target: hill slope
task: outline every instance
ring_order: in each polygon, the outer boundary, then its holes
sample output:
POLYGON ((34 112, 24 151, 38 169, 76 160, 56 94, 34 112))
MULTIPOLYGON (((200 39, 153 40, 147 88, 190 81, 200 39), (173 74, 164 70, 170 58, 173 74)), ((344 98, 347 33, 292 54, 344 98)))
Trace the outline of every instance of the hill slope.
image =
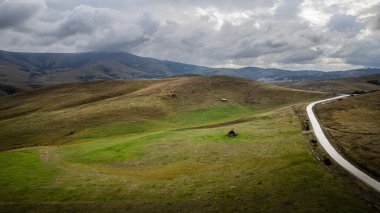
POLYGON ((379 142, 380 134, 380 91, 377 91, 347 98, 326 104, 317 105, 316 111, 327 133, 336 149, 346 157, 350 161, 378 180, 380 180, 380 140, 379 142))
MULTIPOLYGON (((271 108, 310 99, 322 95, 317 93, 286 89, 250 80, 234 77, 212 76, 188 76, 186 77, 175 77, 147 80, 109 81, 99 81, 84 83, 75 83, 51 86, 31 91, 0 98, 0 123, 2 127, 0 131, 1 149, 43 144, 57 144, 68 141, 74 136, 80 135, 88 128, 93 128, 110 123, 128 123, 132 125, 139 124, 143 125, 146 120, 168 117, 175 119, 176 113, 189 112, 205 109, 210 111, 214 110, 215 118, 221 120, 252 110, 271 108), (219 102, 221 98, 225 98, 229 101, 225 103, 219 102)), ((191 124, 200 123, 190 116, 187 120, 191 124)), ((170 118, 167 125, 177 125, 170 118)))
POLYGON ((366 69, 343 71, 330 72, 312 71, 292 71, 277 69, 266 69, 255 67, 247 67, 239 69, 213 68, 206 67, 167 61, 163 61, 151 58, 141 57, 131 54, 123 52, 100 52, 78 53, 18 53, 14 52, 0 51, 0 82, 5 83, 56 83, 79 82, 97 80, 123 79, 140 78, 153 78, 184 74, 227 75, 235 76, 264 81, 289 81, 315 79, 326 79, 343 77, 367 75, 371 74, 380 73, 380 69, 366 69))
POLYGON ((43 85, 35 84, 16 83, 0 83, 0 96, 7 95, 15 94, 18 93, 28 91, 39 88, 43 87, 43 85))

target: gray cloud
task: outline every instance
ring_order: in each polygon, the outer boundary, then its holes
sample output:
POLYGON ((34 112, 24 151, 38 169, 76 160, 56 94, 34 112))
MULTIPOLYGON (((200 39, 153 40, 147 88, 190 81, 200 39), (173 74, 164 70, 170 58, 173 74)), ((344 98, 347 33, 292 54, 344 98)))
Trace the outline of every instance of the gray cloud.
POLYGON ((265 40, 252 42, 251 40, 247 40, 240 43, 240 48, 237 50, 239 51, 231 56, 234 58, 250 58, 257 57, 263 55, 276 53, 280 53, 286 50, 288 45, 286 42, 277 41, 266 39, 265 40))
POLYGON ((304 0, 290 0, 286 1, 281 1, 275 11, 275 16, 280 19, 287 20, 292 19, 297 16, 299 9, 300 6, 303 1, 304 0))
POLYGON ((148 34, 146 35, 151 35, 155 33, 158 29, 160 25, 160 23, 159 21, 154 19, 152 15, 149 13, 144 13, 142 17, 138 20, 138 24, 142 27, 143 31, 143 33, 148 34))
POLYGON ((358 65, 362 65, 370 67, 380 67, 380 42, 378 38, 380 37, 380 33, 372 35, 372 38, 365 41, 360 40, 348 42, 344 45, 336 52, 332 56, 344 59, 347 63, 358 65))
POLYGON ((0 28, 5 28, 14 27, 26 21, 38 13, 45 5, 43 1, 35 0, 28 1, 16 0, 4 0, 0 1, 0 28))
POLYGON ((301 49, 294 51, 289 54, 284 54, 284 55, 280 60, 281 62, 286 64, 297 63, 301 63, 301 64, 305 63, 309 63, 314 61, 319 58, 323 54, 323 50, 319 48, 312 49, 308 48, 310 49, 301 49))
POLYGON ((79 5, 73 9, 70 13, 63 21, 55 33, 59 38, 61 38, 77 34, 79 33, 90 34, 99 28, 107 28, 108 25, 111 25, 112 19, 112 10, 103 8, 99 9, 91 7, 84 5, 79 5))
POLYGON ((380 2, 379 4, 375 6, 372 8, 371 8, 370 12, 375 13, 375 15, 369 18, 369 26, 371 30, 380 30, 380 2))
POLYGON ((350 33, 348 32, 356 33, 360 31, 363 28, 360 23, 357 22, 356 17, 355 17, 351 15, 339 14, 332 16, 329 21, 328 26, 330 29, 345 33, 350 33))
POLYGON ((379 32, 380 27, 379 4, 362 3, 358 1, 331 4, 328 0, 287 0, 199 0, 189 1, 167 0, 158 1, 144 0, 135 1, 103 0, 44 0, 33 0, 29 1, 19 0, 0 0, 0 32, 4 35, 0 41, 0 49, 19 51, 75 52, 105 50, 110 51, 126 51, 144 56, 210 66, 238 66, 291 67, 303 69, 320 68, 334 70, 340 67, 378 66, 379 32), (6 20, 1 17, 10 16, 6 20), (8 14, 6 10, 14 12, 8 14))
POLYGON ((183 9, 196 6, 201 8, 208 7, 213 7, 221 9, 227 11, 234 10, 238 10, 250 8, 254 9, 258 7, 272 7, 278 0, 214 0, 194 0, 190 1, 180 0, 163 0, 159 1, 145 0, 131 0, 127 1, 113 0, 90 0, 92 1, 84 0, 46 0, 46 4, 51 8, 58 9, 62 9, 69 10, 81 4, 85 4, 94 7, 106 8, 111 7, 117 9, 134 11, 138 10, 139 12, 146 11, 159 8, 166 10, 162 12, 166 12, 168 8, 176 8, 176 12, 179 12, 183 9))
POLYGON ((380 15, 377 15, 373 21, 373 26, 372 24, 373 28, 373 29, 378 30, 380 30, 380 15))

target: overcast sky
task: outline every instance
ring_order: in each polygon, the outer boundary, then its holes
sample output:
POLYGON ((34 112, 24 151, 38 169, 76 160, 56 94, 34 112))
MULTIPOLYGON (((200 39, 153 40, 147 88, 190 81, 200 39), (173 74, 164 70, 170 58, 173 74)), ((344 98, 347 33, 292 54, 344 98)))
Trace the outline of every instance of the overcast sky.
POLYGON ((0 49, 11 51, 36 52, 75 52, 98 51, 125 51, 139 55, 187 63, 217 67, 234 67, 249 66, 272 67, 291 69, 307 69, 338 70, 362 67, 380 67, 380 0, 204 0, 0 0, 0 49))

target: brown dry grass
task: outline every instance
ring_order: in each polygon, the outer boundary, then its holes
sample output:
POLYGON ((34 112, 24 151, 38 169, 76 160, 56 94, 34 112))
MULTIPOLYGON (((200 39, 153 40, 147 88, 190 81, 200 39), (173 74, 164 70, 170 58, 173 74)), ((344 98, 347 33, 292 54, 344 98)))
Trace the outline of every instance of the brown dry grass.
POLYGON ((332 142, 337 149, 350 161, 363 169, 368 173, 378 179, 380 179, 380 124, 380 91, 370 93, 349 98, 325 104, 316 105, 316 111, 328 135, 332 138, 332 142))

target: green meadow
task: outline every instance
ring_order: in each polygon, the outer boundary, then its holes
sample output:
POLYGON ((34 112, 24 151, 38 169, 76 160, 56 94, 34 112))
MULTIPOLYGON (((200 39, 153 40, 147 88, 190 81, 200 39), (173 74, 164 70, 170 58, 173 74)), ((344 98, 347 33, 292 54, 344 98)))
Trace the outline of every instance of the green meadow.
MULTIPOLYGON (((27 203, 26 207, 37 210, 44 205, 65 205, 79 211, 84 207, 80 203, 94 202, 93 210, 105 211, 122 206, 153 211, 260 211, 271 212, 275 211, 288 212, 368 212, 368 207, 356 198, 332 177, 325 168, 312 157, 305 145, 298 119, 289 106, 272 111, 253 114, 260 118, 248 122, 212 128, 176 130, 170 123, 180 119, 183 126, 190 125, 195 119, 197 125, 202 123, 196 118, 200 116, 205 125, 216 119, 219 123, 221 118, 212 111, 198 110, 167 118, 167 120, 142 123, 135 126, 129 124, 95 129, 78 136, 73 143, 59 146, 45 146, 4 151, 0 153, 0 198, 4 209, 25 210, 23 206, 13 207, 6 203, 27 203), (226 137, 226 133, 233 127, 239 131, 239 136, 235 138, 226 137), (138 132, 140 125, 146 127, 146 131, 138 132), (159 127, 159 122, 171 128, 159 127), (97 203, 109 203, 100 207, 97 203), (151 132, 150 128, 159 130, 151 132)), ((228 105, 227 113, 240 115, 249 111, 228 105)))

